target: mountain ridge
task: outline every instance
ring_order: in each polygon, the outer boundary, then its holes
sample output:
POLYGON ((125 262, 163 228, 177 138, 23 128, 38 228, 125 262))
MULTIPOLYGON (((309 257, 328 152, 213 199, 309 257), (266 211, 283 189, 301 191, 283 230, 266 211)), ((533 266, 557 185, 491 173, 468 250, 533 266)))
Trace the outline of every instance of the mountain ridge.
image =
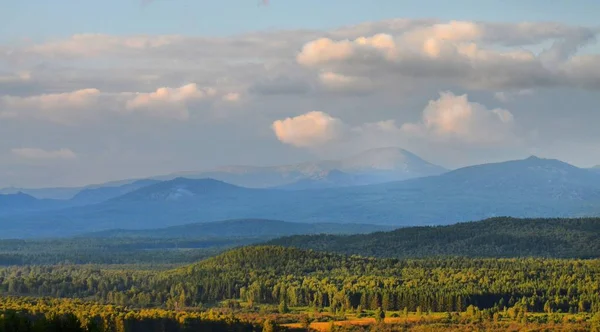
POLYGON ((303 190, 293 190, 244 188, 213 180, 180 178, 151 185, 99 204, 62 210, 44 214, 0 219, 0 226, 4 227, 4 236, 18 237, 31 234, 42 236, 66 236, 121 227, 136 229, 159 228, 191 223, 233 219, 270 219, 309 223, 368 223, 395 226, 440 225, 507 215, 526 218, 600 216, 600 175, 556 160, 529 158, 528 159, 467 167, 435 176, 371 185, 303 190))

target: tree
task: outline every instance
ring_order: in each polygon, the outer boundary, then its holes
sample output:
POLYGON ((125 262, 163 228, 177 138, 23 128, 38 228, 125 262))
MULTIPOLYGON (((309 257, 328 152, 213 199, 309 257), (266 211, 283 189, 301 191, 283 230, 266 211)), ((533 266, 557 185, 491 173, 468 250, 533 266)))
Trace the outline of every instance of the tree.
POLYGON ((275 323, 270 320, 267 319, 263 324, 263 327, 262 332, 274 332, 276 331, 276 327, 275 323))
POLYGON ((287 304, 287 301, 284 300, 280 302, 278 309, 279 313, 284 314, 289 313, 289 308, 287 304))
POLYGON ((374 316, 375 314, 375 319, 377 323, 381 323, 384 321, 385 317, 385 311, 380 308, 377 308, 375 311, 374 316))

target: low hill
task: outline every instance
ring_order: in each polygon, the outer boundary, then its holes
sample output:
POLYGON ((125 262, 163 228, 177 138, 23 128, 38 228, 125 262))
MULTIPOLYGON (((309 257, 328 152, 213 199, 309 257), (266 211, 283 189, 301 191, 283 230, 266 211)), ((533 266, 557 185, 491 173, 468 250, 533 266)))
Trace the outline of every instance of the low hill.
POLYGON ((285 237, 268 242, 268 244, 348 254, 382 257, 407 258, 443 256, 492 257, 531 257, 578 258, 600 258, 600 218, 578 219, 532 219, 494 218, 478 222, 461 223, 448 226, 404 228, 389 232, 382 232, 364 235, 337 236, 331 235, 312 235, 285 237))
POLYGON ((391 230, 390 226, 384 226, 361 224, 311 223, 297 223, 274 220, 256 219, 239 219, 204 223, 196 223, 159 229, 137 230, 126 230, 118 229, 93 233, 83 236, 100 238, 104 237, 143 238, 271 238, 289 235, 312 234, 359 234, 370 233, 385 230, 391 230))

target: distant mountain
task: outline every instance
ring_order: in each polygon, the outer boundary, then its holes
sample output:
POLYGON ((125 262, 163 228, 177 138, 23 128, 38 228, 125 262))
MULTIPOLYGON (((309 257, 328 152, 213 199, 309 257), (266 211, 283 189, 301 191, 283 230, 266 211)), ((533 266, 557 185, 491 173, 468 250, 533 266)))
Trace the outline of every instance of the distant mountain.
MULTIPOLYGON (((0 189, 0 195, 5 194, 12 194, 23 193, 34 197, 38 199, 69 200, 73 198, 83 191, 88 191, 96 189, 111 188, 116 188, 115 192, 119 192, 117 188, 121 187, 125 188, 129 185, 138 182, 143 183, 147 180, 140 180, 129 179, 125 180, 120 180, 103 183, 77 187, 66 187, 44 188, 20 188, 12 187, 0 189)), ((137 188, 135 184, 131 188, 137 188)), ((87 193, 83 196, 92 195, 87 193)), ((151 180, 155 182, 157 180, 151 180)))
POLYGON ((398 148, 381 148, 366 151, 357 155, 344 159, 302 163, 292 165, 265 167, 241 166, 227 166, 204 172, 183 172, 168 176, 157 177, 157 179, 170 180, 173 176, 191 178, 210 178, 245 187, 256 188, 263 188, 276 187, 288 189, 302 189, 373 184, 441 174, 448 170, 428 162, 406 150, 398 148))
POLYGON ((159 183, 161 181, 147 179, 145 180, 139 180, 132 183, 128 183, 117 186, 95 187, 84 189, 75 195, 70 201, 75 204, 80 205, 99 203, 125 194, 153 184, 159 183))
POLYGON ((14 194, 10 194, 0 195, 0 216, 7 215, 16 214, 24 212, 29 212, 63 207, 60 201, 50 200, 40 200, 30 195, 21 192, 14 194))
POLYGON ((388 226, 383 226, 363 224, 348 224, 318 223, 312 224, 287 222, 275 220, 253 219, 239 219, 205 223, 196 223, 159 229, 133 230, 128 230, 118 229, 99 232, 83 235, 84 237, 109 238, 123 237, 128 238, 136 237, 143 238, 271 238, 289 235, 304 234, 363 234, 392 229, 388 226))
POLYGON ((39 199, 56 199, 67 200, 75 198, 78 203, 93 203, 117 196, 131 189, 137 189, 140 184, 171 180, 181 177, 193 179, 214 179, 244 187, 255 188, 265 188, 278 187, 290 190, 325 188, 380 183, 433 175, 438 175, 448 170, 425 161, 411 152, 398 148, 381 148, 366 151, 346 159, 309 162, 291 165, 265 167, 245 166, 226 166, 206 171, 182 172, 153 177, 149 180, 140 180, 128 179, 81 187, 47 188, 8 188, 0 189, 0 194, 15 194, 20 192, 25 193, 39 199))
POLYGON ((483 221, 463 223, 448 226, 403 228, 389 232, 382 232, 364 235, 337 236, 333 235, 304 235, 288 237, 272 240, 268 244, 338 253, 368 256, 402 258, 413 258, 439 256, 500 257, 543 257, 566 258, 600 258, 600 218, 590 219, 529 219, 495 218, 483 221))
POLYGON ((34 197, 38 199, 49 199, 66 200, 71 198, 84 188, 80 187, 76 187, 70 188, 71 187, 57 188, 22 188, 10 187, 0 189, 0 195, 11 195, 21 193, 29 195, 34 197))
POLYGON ((346 187, 356 185, 369 184, 369 178, 364 179, 363 176, 349 174, 336 170, 331 170, 317 177, 302 179, 296 182, 278 187, 276 189, 296 190, 319 189, 341 187, 346 187))
POLYGON ((271 219, 298 222, 366 223, 398 226, 441 225, 500 216, 526 217, 530 218, 600 216, 600 175, 559 161, 533 157, 523 160, 467 167, 439 175, 402 181, 370 185, 307 190, 254 189, 239 187, 216 180, 180 178, 151 185, 96 205, 72 208, 35 215, 0 219, 1 237, 45 236, 64 236, 117 228, 138 229, 160 228, 198 222, 233 219, 271 219))

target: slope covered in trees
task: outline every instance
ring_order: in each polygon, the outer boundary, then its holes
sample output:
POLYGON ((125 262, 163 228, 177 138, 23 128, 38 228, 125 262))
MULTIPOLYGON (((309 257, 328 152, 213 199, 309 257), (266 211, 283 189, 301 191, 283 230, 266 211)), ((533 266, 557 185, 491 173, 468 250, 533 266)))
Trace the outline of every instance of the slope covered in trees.
POLYGON ((272 240, 269 244, 333 252, 368 256, 402 258, 410 257, 453 256, 482 257, 543 257, 566 258, 600 258, 600 218, 566 219, 535 219, 493 218, 484 221, 464 223, 447 226, 402 228, 389 232, 381 232, 363 235, 336 236, 332 235, 312 235, 288 237, 272 240))
POLYGON ((103 269, 93 266, 18 267, 0 269, 0 294, 83 298, 116 304, 143 307, 165 306, 169 308, 209 305, 223 300, 236 299, 252 304, 266 304, 298 307, 329 308, 334 312, 341 310, 371 309, 400 310, 463 311, 471 305, 497 312, 505 308, 518 306, 531 312, 600 312, 600 260, 510 259, 476 259, 458 258, 411 260, 379 259, 347 256, 271 246, 237 248, 199 263, 169 271, 103 269))

